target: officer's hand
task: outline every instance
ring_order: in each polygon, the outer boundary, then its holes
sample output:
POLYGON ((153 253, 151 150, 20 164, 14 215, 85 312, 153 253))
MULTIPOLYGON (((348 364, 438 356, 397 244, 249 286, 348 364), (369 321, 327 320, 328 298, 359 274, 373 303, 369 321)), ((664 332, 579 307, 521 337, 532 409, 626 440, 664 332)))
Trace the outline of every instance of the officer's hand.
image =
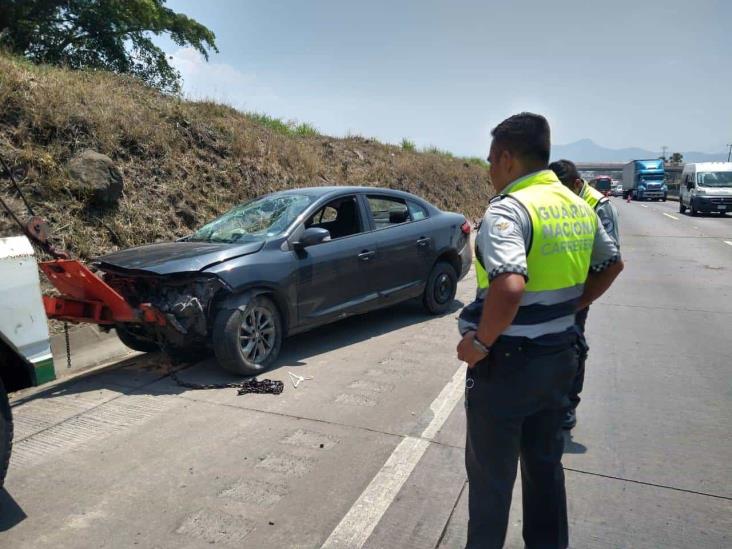
POLYGON ((473 345, 473 339, 475 335, 475 331, 468 331, 457 346, 457 353, 459 360, 466 362, 469 368, 473 368, 478 362, 484 359, 487 355, 477 350, 473 345))

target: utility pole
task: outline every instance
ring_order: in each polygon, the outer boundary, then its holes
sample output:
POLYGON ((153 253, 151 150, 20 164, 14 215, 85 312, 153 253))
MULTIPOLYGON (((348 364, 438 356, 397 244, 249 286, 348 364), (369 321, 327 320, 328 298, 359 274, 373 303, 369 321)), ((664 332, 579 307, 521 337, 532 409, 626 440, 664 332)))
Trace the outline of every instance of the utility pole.
POLYGON ((662 148, 662 157, 665 163, 666 159, 666 152, 668 149, 668 147, 664 145, 664 146, 660 147, 662 148))
POLYGON ((729 149, 727 162, 730 162, 730 160, 732 156, 732 144, 727 144, 727 145, 729 149))

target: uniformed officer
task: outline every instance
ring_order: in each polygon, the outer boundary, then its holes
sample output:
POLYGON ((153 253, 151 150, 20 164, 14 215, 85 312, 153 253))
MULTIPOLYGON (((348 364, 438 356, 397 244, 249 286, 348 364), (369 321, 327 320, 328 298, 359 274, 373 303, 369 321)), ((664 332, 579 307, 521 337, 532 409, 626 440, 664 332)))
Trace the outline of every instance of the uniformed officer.
POLYGON ((550 129, 544 116, 524 112, 506 119, 493 130, 489 159, 491 180, 499 196, 492 199, 477 235, 476 255, 479 260, 478 279, 482 287, 476 300, 462 311, 459 326, 463 337, 458 346, 458 357, 469 365, 466 378, 466 413, 467 421, 466 466, 469 482, 469 519, 467 548, 501 548, 505 539, 513 486, 520 455, 523 499, 523 537, 528 548, 568 547, 568 533, 565 489, 561 459, 564 443, 560 425, 569 402, 567 396, 577 369, 577 339, 573 315, 603 294, 623 268, 617 248, 600 224, 596 213, 583 201, 567 189, 547 167, 550 150, 550 129))
MULTIPOLYGON (((550 164, 549 168, 554 172, 562 183, 590 205, 596 212, 604 228, 614 241, 616 245, 620 250, 618 213, 611 201, 581 178, 575 164, 571 161, 563 159, 550 164)), ((577 312, 575 320, 580 336, 580 353, 577 373, 569 394, 570 406, 567 411, 563 423, 563 428, 569 430, 575 426, 577 421, 576 410, 581 399, 579 395, 583 388, 585 373, 585 365, 589 349, 585 336, 585 328, 589 307, 577 312)))

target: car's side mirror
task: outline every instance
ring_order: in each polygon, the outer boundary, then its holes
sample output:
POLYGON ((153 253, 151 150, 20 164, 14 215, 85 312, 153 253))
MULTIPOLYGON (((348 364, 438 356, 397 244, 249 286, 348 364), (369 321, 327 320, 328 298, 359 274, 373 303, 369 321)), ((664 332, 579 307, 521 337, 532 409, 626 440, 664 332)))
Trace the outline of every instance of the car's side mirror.
POLYGON ((330 232, 326 229, 317 227, 312 227, 304 230, 298 241, 292 243, 295 250, 302 250, 307 247, 321 243, 331 238, 330 232))

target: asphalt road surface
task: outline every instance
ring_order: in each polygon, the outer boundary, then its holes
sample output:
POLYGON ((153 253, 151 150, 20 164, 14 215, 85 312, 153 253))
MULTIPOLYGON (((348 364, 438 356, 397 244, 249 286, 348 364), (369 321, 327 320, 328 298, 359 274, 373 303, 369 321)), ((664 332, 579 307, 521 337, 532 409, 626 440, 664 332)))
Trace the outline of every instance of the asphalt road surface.
MULTIPOLYGON (((16 441, 5 492, 1 493, 0 547, 238 547, 257 548, 362 547, 409 548, 462 547, 465 541, 467 488, 464 467, 463 369, 455 357, 455 311, 439 319, 423 316, 419 304, 409 303, 289 339, 279 367, 267 376, 286 382, 283 395, 237 395, 235 389, 187 390, 173 383, 158 355, 141 356, 38 393, 15 397, 16 441), (294 388, 288 373, 311 377, 294 388)), ((617 285, 591 309, 588 328, 591 350, 578 424, 568 439, 565 457, 572 548, 719 548, 732 546, 732 407, 730 403, 732 351, 732 217, 679 215, 677 203, 630 203, 614 198, 620 212, 623 252, 627 267, 617 285)), ((180 371, 182 380, 205 382, 232 381, 209 361, 180 371)), ((522 547, 519 486, 517 482, 507 547, 522 547)), ((475 289, 471 277, 461 284, 457 298, 466 303, 475 289)))

